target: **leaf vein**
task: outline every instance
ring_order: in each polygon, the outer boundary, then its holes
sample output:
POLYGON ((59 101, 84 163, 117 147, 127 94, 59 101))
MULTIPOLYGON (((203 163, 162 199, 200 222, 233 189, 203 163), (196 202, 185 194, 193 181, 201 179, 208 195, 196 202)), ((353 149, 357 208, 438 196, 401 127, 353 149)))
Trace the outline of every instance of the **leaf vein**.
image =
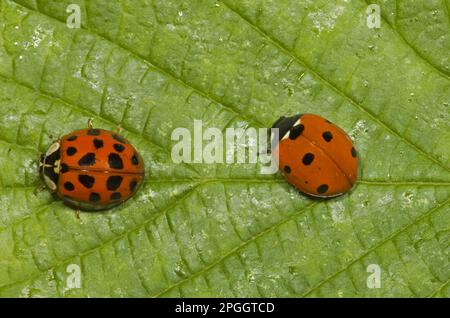
POLYGON ((301 65, 307 69, 338 95, 342 97, 357 109, 363 113, 364 113, 380 126, 391 133, 397 136, 401 140, 421 154, 429 160, 449 172, 450 168, 445 166, 444 163, 428 153, 417 144, 403 136, 397 131, 379 118, 371 111, 356 101, 349 95, 342 91, 333 83, 325 78, 304 61, 303 61, 283 44, 268 34, 258 26, 254 24, 247 18, 239 12, 235 10, 221 0, 219 0, 231 11, 237 15, 257 32, 277 47, 281 51, 295 59, 299 65, 301 65))

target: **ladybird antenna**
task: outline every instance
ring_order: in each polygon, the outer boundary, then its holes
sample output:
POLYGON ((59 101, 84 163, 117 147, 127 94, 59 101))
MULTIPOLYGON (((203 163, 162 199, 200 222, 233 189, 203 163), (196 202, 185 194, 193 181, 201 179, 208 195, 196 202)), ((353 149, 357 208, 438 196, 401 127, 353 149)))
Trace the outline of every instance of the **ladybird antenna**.
POLYGON ((119 125, 118 123, 117 129, 117 133, 120 134, 122 133, 123 129, 121 122, 119 125))
POLYGON ((93 129, 94 128, 93 124, 94 118, 90 117, 88 120, 88 127, 89 129, 93 129))

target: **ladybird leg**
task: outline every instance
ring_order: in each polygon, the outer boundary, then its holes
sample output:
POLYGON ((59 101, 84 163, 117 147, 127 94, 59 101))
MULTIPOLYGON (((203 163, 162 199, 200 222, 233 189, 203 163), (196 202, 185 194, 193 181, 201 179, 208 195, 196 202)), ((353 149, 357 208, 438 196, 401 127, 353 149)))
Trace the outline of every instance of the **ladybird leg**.
POLYGON ((78 208, 75 212, 75 215, 78 220, 80 220, 80 211, 78 208))
POLYGON ((93 129, 94 128, 93 124, 94 118, 90 117, 88 120, 88 124, 87 124, 89 129, 93 129))
POLYGON ((46 189, 46 186, 42 184, 40 184, 37 186, 36 187, 33 192, 36 197, 38 194, 46 189))
POLYGON ((117 128, 117 132, 120 136, 121 132, 122 134, 123 128, 121 124, 118 124, 117 128))

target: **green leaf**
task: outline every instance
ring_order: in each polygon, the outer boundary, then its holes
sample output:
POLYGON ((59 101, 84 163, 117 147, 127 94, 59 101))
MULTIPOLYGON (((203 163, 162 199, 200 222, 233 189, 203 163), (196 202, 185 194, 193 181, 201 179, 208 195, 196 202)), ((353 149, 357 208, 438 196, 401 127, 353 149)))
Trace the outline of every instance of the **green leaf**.
POLYGON ((450 1, 377 1, 381 6, 381 29, 367 28, 367 2, 361 1, 234 0, 212 1, 0 0, 0 296, 26 297, 119 296, 155 296, 374 297, 450 297, 450 68, 450 31, 449 13, 450 1), (331 200, 312 200, 298 193, 278 175, 261 175, 257 166, 248 164, 174 164, 171 159, 171 132, 179 126, 192 130, 194 119, 202 119, 206 127, 268 127, 282 114, 315 112, 338 124, 352 136, 360 153, 361 169, 357 185, 351 193, 331 200), (115 130, 119 124, 144 157, 148 176, 141 191, 124 205, 106 212, 81 214, 81 219, 47 192, 33 193, 40 184, 36 160, 54 139, 71 130, 83 128, 90 116, 98 127, 115 130), (71 29, 66 26, 68 4, 79 3, 81 10, 81 29, 71 29), (381 288, 368 288, 368 265, 377 264, 381 271, 381 288), (77 264, 81 270, 81 288, 69 288, 68 265, 77 264))

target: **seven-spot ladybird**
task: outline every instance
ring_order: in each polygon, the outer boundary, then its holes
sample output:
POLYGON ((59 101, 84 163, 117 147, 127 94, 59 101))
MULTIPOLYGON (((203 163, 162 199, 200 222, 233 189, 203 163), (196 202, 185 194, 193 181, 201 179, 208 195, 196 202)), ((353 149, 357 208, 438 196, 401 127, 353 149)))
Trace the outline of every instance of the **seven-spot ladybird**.
POLYGON ((116 133, 101 129, 91 128, 74 131, 64 136, 58 141, 52 144, 46 153, 40 156, 39 171, 47 187, 67 204, 78 209, 87 210, 98 210, 107 209, 122 203, 136 193, 144 178, 144 161, 136 149, 124 138, 116 133))
POLYGON ((351 139, 343 130, 324 118, 313 114, 305 114, 289 117, 281 117, 271 127, 279 129, 279 139, 272 141, 272 153, 278 152, 278 168, 287 181, 305 194, 317 197, 331 197, 338 196, 350 190, 355 183, 357 175, 358 165, 357 153, 351 139))

